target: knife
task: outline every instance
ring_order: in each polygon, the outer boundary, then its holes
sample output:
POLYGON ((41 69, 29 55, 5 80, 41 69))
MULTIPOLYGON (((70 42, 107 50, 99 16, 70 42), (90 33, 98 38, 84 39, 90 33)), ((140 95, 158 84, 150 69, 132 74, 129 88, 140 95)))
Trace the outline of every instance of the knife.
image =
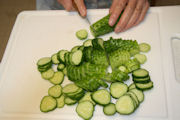
POLYGON ((83 17, 81 16, 77 6, 74 0, 72 0, 72 4, 75 9, 82 18, 86 20, 89 25, 90 25, 93 31, 95 31, 93 27, 94 26, 91 26, 91 23, 86 14, 86 17, 83 17))

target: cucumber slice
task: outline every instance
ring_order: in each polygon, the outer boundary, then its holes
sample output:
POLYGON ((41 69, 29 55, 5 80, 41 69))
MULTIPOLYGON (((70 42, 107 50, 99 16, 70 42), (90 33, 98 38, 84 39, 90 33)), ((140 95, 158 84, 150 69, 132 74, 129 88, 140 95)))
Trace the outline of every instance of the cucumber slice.
POLYGON ((57 108, 63 108, 65 104, 64 98, 65 99, 64 95, 62 95, 58 98, 56 98, 57 104, 57 108))
POLYGON ((140 62, 138 63, 143 64, 147 61, 147 57, 143 54, 137 54, 133 57, 135 58, 140 62))
POLYGON ((112 96, 112 97, 117 98, 118 98, 125 94, 128 90, 128 86, 126 84, 119 82, 114 82, 116 83, 112 83, 110 87, 110 92, 112 96))
POLYGON ((128 73, 129 73, 128 69, 124 66, 119 66, 118 69, 123 72, 128 73))
POLYGON ((71 84, 66 84, 68 85, 64 86, 63 90, 62 90, 64 94, 74 93, 78 91, 79 89, 80 88, 73 83, 69 83, 71 84))
POLYGON ((57 85, 50 87, 48 91, 48 94, 53 97, 57 98, 61 96, 62 92, 62 87, 60 85, 57 85))
POLYGON ((120 97, 117 101, 115 105, 117 112, 121 114, 126 115, 133 113, 135 109, 133 99, 128 95, 124 95, 120 97))
POLYGON ((149 76, 149 72, 147 70, 143 69, 138 69, 132 72, 132 76, 138 78, 144 78, 149 76))
POLYGON ((97 104, 102 105, 106 105, 110 103, 111 99, 110 93, 105 89, 101 89, 93 93, 92 94, 92 98, 97 104))
POLYGON ((141 52, 149 52, 151 48, 151 46, 149 44, 145 43, 141 43, 140 45, 139 43, 139 48, 141 52))
POLYGON ((82 98, 84 95, 84 90, 81 88, 79 88, 76 92, 70 93, 65 94, 65 95, 74 100, 78 100, 82 98))
POLYGON ((134 100, 136 105, 135 104, 136 108, 138 107, 140 103, 135 93, 134 93, 130 91, 126 93, 126 94, 131 96, 134 100))
POLYGON ((57 85, 62 83, 64 79, 64 74, 60 71, 58 71, 54 73, 54 75, 49 81, 53 84, 57 85))
POLYGON ((150 82, 150 76, 148 76, 144 78, 138 78, 134 77, 133 80, 135 83, 146 83, 150 82))
POLYGON ((133 83, 131 84, 130 85, 128 88, 129 91, 134 88, 136 88, 135 84, 133 83))
POLYGON ((76 50, 78 51, 73 52, 70 60, 73 66, 74 65, 78 65, 82 62, 82 58, 83 54, 81 50, 76 50))
POLYGON ((76 101, 78 100, 74 100, 68 97, 65 97, 65 101, 64 99, 65 103, 65 104, 69 105, 73 105, 78 102, 76 101))
POLYGON ((50 68, 50 69, 46 71, 41 73, 42 78, 46 80, 47 80, 51 79, 54 75, 54 70, 50 68))
POLYGON ((63 70, 64 75, 67 75, 67 69, 66 66, 63 70))
POLYGON ((85 41, 83 43, 84 48, 85 47, 92 46, 92 39, 89 39, 85 41))
POLYGON ((65 62, 65 58, 64 57, 65 53, 69 52, 66 50, 61 50, 57 53, 58 59, 59 61, 63 63, 65 62))
POLYGON ((64 54, 65 62, 66 65, 70 64, 69 57, 70 52, 68 52, 64 54))
POLYGON ((47 112, 51 111, 55 109, 57 105, 56 99, 52 98, 54 97, 48 96, 44 96, 41 101, 40 108, 41 112, 47 112))
POLYGON ((144 93, 142 91, 135 88, 133 89, 131 89, 130 92, 133 92, 137 97, 139 102, 143 102, 144 100, 144 93))
POLYGON ((82 29, 76 32, 76 34, 77 38, 81 40, 83 40, 87 38, 88 34, 88 32, 84 29, 82 29))
POLYGON ((57 67, 58 72, 59 71, 62 71, 65 67, 65 65, 63 64, 59 64, 57 67))
POLYGON ((77 49, 83 51, 84 47, 85 46, 81 46, 77 49))
POLYGON ((37 63, 37 66, 40 67, 45 66, 49 64, 51 64, 51 62, 52 62, 50 57, 45 57, 40 59, 39 59, 37 63))
POLYGON ((89 92, 85 93, 85 95, 78 101, 80 102, 89 101, 93 103, 93 105, 97 105, 96 104, 92 99, 91 96, 91 92, 89 92))
POLYGON ((94 107, 92 103, 88 101, 83 101, 85 102, 81 102, 77 105, 76 110, 77 114, 85 120, 89 120, 93 115, 94 109, 94 107))
POLYGON ((58 59, 57 53, 56 53, 54 54, 53 54, 51 58, 54 65, 55 64, 59 64, 60 62, 58 59))
MULTIPOLYGON (((72 52, 74 52, 78 50, 80 46, 76 46, 72 48, 71 51, 72 52)), ((86 42, 86 41, 85 40, 85 42, 86 42)))
POLYGON ((151 81, 147 83, 135 83, 136 87, 141 90, 148 90, 152 88, 153 88, 153 82, 151 81))
POLYGON ((103 110, 104 114, 110 116, 115 114, 116 112, 115 104, 111 103, 103 107, 103 110))

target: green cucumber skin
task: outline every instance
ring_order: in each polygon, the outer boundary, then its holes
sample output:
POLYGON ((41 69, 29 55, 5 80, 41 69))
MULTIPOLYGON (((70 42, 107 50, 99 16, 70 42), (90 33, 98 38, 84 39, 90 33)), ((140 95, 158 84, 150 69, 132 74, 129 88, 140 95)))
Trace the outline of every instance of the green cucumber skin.
POLYGON ((107 15, 90 26, 90 29, 94 37, 96 37, 107 34, 108 33, 113 32, 115 27, 121 16, 123 12, 124 11, 122 11, 115 25, 114 26, 110 26, 109 23, 110 14, 107 15))

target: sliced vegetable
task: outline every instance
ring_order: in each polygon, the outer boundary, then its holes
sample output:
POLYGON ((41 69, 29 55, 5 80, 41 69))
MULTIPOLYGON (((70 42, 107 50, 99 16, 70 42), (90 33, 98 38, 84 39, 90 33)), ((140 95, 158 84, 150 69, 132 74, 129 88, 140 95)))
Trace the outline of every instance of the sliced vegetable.
POLYGON ((57 67, 58 72, 59 71, 62 71, 65 67, 65 65, 63 64, 59 64, 57 67))
POLYGON ((105 89, 101 89, 97 91, 92 94, 92 98, 97 104, 102 105, 106 105, 110 103, 111 99, 110 93, 105 89))
POLYGON ((65 97, 65 101, 64 99, 65 103, 65 104, 69 105, 73 105, 78 102, 76 101, 78 100, 74 100, 68 97, 65 97))
POLYGON ((89 39, 83 42, 83 46, 86 47, 92 46, 92 39, 89 39))
POLYGON ((41 101, 40 108, 41 112, 47 112, 51 111, 55 109, 57 105, 56 99, 50 96, 44 96, 41 101))
POLYGON ((149 72, 147 70, 140 68, 142 69, 138 69, 132 72, 132 76, 138 78, 144 78, 149 76, 149 72))
POLYGON ((52 63, 55 64, 59 64, 60 62, 58 59, 57 53, 56 53, 52 55, 51 60, 52 58, 52 63))
POLYGON ((67 75, 67 70, 66 66, 63 70, 63 74, 66 75, 67 75))
POLYGON ((58 71, 54 73, 54 75, 49 81, 53 84, 57 85, 62 83, 64 79, 64 74, 60 71, 58 71))
POLYGON ((128 95, 124 95, 120 97, 117 101, 115 105, 117 112, 121 114, 127 115, 133 113, 135 109, 134 104, 134 102, 132 98, 128 95))
POLYGON ((77 92, 80 88, 74 84, 72 83, 65 85, 63 88, 62 92, 66 94, 73 93, 77 92))
POLYGON ((50 62, 52 62, 50 57, 46 57, 39 59, 37 63, 37 66, 42 67, 42 66, 46 66, 47 65, 52 63, 50 62))
MULTIPOLYGON (((72 48, 71 51, 72 52, 74 52, 78 50, 80 46, 76 46, 72 48)), ((85 42, 86 42, 86 41, 85 40, 85 42)))
POLYGON ((130 91, 134 93, 137 97, 139 101, 139 102, 143 102, 144 100, 144 93, 142 91, 135 88, 130 90, 130 91))
POLYGON ((85 94, 79 101, 79 102, 88 101, 92 102, 94 106, 95 105, 97 104, 92 100, 91 96, 91 92, 89 92, 85 93, 85 94))
POLYGON ((48 94, 53 97, 57 98, 61 96, 62 92, 62 87, 60 85, 57 85, 50 87, 48 91, 48 94))
POLYGON ((135 83, 146 83, 150 82, 150 76, 149 76, 142 78, 138 78, 134 77, 133 80, 135 83))
POLYGON ((151 47, 149 44, 145 43, 141 43, 140 45, 139 43, 139 48, 141 52, 146 52, 150 51, 151 47))
POLYGON ((46 80, 47 80, 51 79, 54 75, 54 70, 50 68, 50 69, 46 71, 41 73, 42 78, 46 80))
POLYGON ((103 107, 103 110, 104 114, 110 116, 115 114, 116 112, 115 104, 111 103, 103 107))
POLYGON ((143 54, 137 54, 133 57, 135 58, 140 62, 138 63, 143 64, 147 61, 147 57, 143 54))
POLYGON ((70 63, 73 65, 78 65, 82 62, 83 54, 81 50, 78 50, 72 53, 70 53, 70 63))
POLYGON ((63 64, 65 62, 65 58, 64 57, 65 53, 69 52, 66 50, 61 50, 57 53, 58 59, 58 60, 62 62, 63 64))
POLYGON ((112 83, 110 87, 110 92, 112 96, 112 97, 117 98, 119 98, 123 95, 128 91, 128 86, 126 84, 119 82, 114 82, 116 83, 112 83))
POLYGON ((65 99, 64 95, 62 95, 58 98, 56 98, 57 102, 57 108, 63 108, 65 104, 65 99))
POLYGON ((87 38, 88 34, 88 32, 84 29, 82 29, 76 32, 76 34, 77 38, 81 40, 83 40, 87 38))
POLYGON ((77 114, 81 117, 86 120, 88 120, 93 116, 94 108, 93 104, 89 101, 83 101, 85 102, 81 102, 77 105, 76 110, 77 114))
POLYGON ((150 81, 147 83, 135 83, 136 87, 137 88, 141 90, 148 90, 152 88, 153 88, 153 83, 154 82, 150 81))
POLYGON ((131 85, 130 83, 128 90, 130 90, 137 87, 135 85, 133 82, 131 85))
POLYGON ((92 44, 93 48, 101 50, 104 50, 103 42, 104 42, 102 38, 96 38, 92 40, 92 44))

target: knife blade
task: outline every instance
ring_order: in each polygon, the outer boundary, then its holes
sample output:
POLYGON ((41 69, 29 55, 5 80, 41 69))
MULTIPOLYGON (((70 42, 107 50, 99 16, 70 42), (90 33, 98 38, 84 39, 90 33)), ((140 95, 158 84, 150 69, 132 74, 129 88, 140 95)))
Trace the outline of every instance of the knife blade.
POLYGON ((81 17, 87 21, 87 22, 91 27, 94 32, 95 31, 93 27, 94 26, 91 26, 91 24, 90 19, 89 21, 87 14, 86 17, 82 17, 75 2, 76 1, 72 0, 72 4, 75 9, 81 17))

